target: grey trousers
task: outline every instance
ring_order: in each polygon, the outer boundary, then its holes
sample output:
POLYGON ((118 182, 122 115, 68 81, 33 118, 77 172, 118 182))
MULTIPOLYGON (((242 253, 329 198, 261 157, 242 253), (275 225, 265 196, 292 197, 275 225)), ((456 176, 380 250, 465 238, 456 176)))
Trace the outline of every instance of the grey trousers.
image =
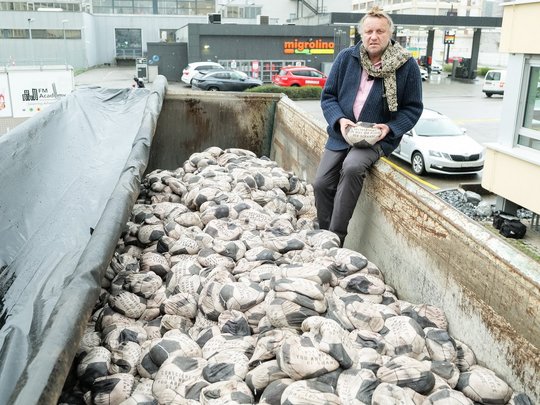
POLYGON ((356 204, 361 192, 367 171, 384 154, 379 144, 369 148, 351 148, 339 151, 325 150, 319 164, 313 186, 318 220, 320 229, 326 229, 335 233, 339 236, 342 246, 345 239, 349 222, 353 214, 356 204))

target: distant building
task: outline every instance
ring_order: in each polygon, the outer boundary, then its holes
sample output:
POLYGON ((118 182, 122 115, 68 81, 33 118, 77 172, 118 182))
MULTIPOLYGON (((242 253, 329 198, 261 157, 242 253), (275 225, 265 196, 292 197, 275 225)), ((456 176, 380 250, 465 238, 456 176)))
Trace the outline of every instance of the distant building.
POLYGON ((455 2, 436 0, 435 1, 415 0, 404 2, 393 0, 383 0, 379 1, 367 0, 352 0, 352 5, 353 11, 361 12, 365 12, 375 5, 380 7, 389 13, 402 14, 431 15, 447 15, 447 13, 455 12, 461 16, 481 16, 482 6, 483 0, 462 0, 455 2))
POLYGON ((351 11, 351 0, 283 0, 263 1, 237 0, 87 0, 80 1, 66 0, 53 0, 49 2, 18 0, 0 0, 0 65, 51 65, 68 64, 78 69, 105 64, 134 63, 136 59, 146 56, 148 43, 169 43, 178 41, 175 34, 179 29, 189 24, 215 23, 230 24, 275 25, 298 24, 298 16, 316 16, 327 11, 351 11))

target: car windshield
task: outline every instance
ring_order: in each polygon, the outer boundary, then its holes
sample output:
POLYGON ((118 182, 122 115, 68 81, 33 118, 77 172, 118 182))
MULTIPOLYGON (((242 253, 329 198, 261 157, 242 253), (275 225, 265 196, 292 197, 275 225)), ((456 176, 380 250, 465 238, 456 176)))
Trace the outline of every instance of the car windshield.
POLYGON ((500 76, 501 76, 500 72, 488 72, 485 78, 485 80, 492 80, 497 81, 495 80, 500 80, 500 76))
POLYGON ((438 117, 436 118, 421 118, 416 125, 415 128, 417 135, 422 136, 436 137, 437 136, 458 136, 463 134, 463 131, 452 121, 446 117, 438 117))

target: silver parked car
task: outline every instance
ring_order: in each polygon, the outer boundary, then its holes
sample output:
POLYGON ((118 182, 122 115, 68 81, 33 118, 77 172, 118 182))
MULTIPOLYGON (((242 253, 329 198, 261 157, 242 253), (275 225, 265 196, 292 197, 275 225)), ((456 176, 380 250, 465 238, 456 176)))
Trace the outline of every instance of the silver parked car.
POLYGON ((473 174, 482 170, 484 165, 485 148, 466 134, 464 129, 457 126, 450 118, 433 110, 425 108, 418 122, 413 129, 404 135, 399 146, 392 154, 397 157, 406 161, 411 164, 413 172, 418 175, 422 175, 428 172, 450 174, 473 174))

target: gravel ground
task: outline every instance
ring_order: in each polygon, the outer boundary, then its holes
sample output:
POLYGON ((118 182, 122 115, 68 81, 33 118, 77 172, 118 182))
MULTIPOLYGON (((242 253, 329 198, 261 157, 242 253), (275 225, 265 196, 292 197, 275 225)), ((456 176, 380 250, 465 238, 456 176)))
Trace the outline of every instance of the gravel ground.
MULTIPOLYGON (((484 199, 479 194, 469 191, 465 191, 461 189, 451 189, 436 193, 439 197, 466 215, 475 220, 482 221, 491 221, 493 218, 493 214, 497 212, 495 209, 495 205, 484 199)), ((519 209, 516 216, 521 220, 532 220, 532 212, 524 209, 519 209)))
MULTIPOLYGON (((477 193, 460 189, 451 189, 441 191, 436 193, 440 198, 474 220, 479 222, 493 232, 499 232, 493 226, 494 214, 500 213, 495 210, 495 205, 489 198, 485 199, 477 193)), ((516 215, 522 223, 526 225, 526 233, 523 239, 515 239, 503 238, 508 242, 534 260, 540 262, 540 227, 532 225, 533 213, 525 209, 519 209, 516 215)))

